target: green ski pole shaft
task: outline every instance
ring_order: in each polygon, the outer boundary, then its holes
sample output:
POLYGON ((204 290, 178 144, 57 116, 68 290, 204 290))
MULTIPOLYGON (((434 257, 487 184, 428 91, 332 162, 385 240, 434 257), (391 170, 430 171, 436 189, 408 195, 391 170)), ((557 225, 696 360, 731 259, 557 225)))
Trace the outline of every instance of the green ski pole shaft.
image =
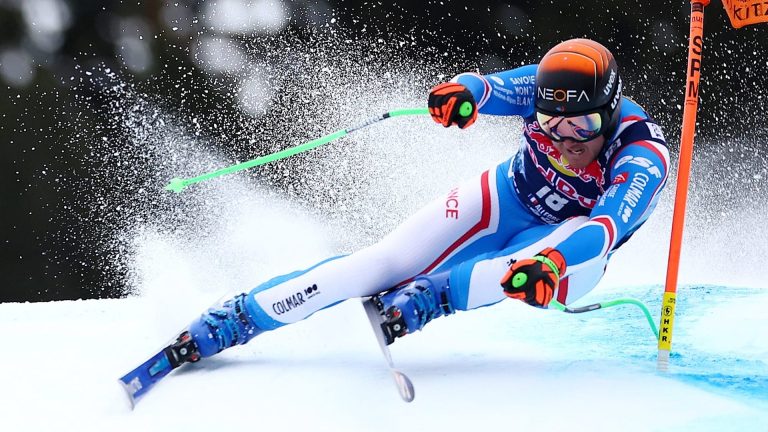
POLYGON ((638 300, 630 298, 624 298, 611 301, 602 302, 588 305, 576 308, 570 308, 553 299, 550 303, 554 308, 567 313, 582 313, 594 311, 599 309, 612 307, 620 305, 629 304, 639 307, 643 312, 651 328, 655 339, 658 340, 659 333, 654 321, 648 309, 645 304, 638 300))
POLYGON ((408 115, 423 115, 429 113, 427 108, 408 108, 391 111, 370 119, 358 125, 345 129, 340 130, 316 139, 290 148, 234 165, 186 179, 176 178, 172 179, 164 189, 178 193, 190 185, 258 166, 289 157, 312 149, 336 140, 353 132, 361 129, 389 118, 408 115))

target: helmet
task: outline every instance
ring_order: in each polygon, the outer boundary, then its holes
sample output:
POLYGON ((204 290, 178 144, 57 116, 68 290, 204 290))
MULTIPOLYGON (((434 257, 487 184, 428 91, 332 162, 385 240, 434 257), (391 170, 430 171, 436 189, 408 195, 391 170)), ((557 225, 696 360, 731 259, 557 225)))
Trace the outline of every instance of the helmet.
POLYGON ((572 39, 558 44, 548 51, 539 63, 536 78, 537 92, 535 102, 536 112, 550 116, 575 116, 594 113, 600 114, 601 121, 600 134, 605 134, 613 131, 618 123, 620 112, 622 84, 616 61, 610 51, 602 45, 589 39, 572 39))

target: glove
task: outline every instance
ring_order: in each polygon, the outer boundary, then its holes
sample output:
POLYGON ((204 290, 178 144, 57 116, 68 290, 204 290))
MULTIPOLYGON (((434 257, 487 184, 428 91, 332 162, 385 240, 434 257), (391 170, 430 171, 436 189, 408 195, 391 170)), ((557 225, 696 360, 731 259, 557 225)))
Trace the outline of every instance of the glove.
POLYGON ((434 121, 441 124, 445 127, 457 124, 459 128, 463 129, 473 124, 477 117, 477 107, 473 96, 469 90, 464 86, 460 84, 451 82, 447 82, 438 85, 432 88, 429 95, 428 102, 429 111, 434 121))
POLYGON ((505 294, 509 297, 523 301, 530 305, 538 307, 546 307, 552 299, 554 292, 558 286, 561 275, 565 274, 566 266, 564 258, 560 252, 552 248, 547 248, 533 257, 513 262, 510 268, 500 282, 505 294))

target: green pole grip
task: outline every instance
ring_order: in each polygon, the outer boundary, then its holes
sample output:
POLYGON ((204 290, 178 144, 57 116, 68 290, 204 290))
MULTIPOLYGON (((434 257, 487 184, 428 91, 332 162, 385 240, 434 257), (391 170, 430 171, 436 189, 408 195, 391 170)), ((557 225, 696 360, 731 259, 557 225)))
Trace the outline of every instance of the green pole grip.
POLYGON ((519 288, 523 286, 527 281, 528 279, 527 274, 523 273, 519 273, 515 275, 514 274, 512 281, 512 286, 515 288, 519 288))
POLYGON ((472 115, 473 111, 473 104, 468 101, 464 101, 460 106, 459 110, 459 114, 463 117, 469 117, 472 115))

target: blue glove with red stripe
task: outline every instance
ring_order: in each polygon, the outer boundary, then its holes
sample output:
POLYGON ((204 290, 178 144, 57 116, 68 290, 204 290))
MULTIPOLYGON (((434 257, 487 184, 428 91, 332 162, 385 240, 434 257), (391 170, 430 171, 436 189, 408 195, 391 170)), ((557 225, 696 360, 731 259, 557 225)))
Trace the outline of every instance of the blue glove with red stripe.
POLYGON ((563 255, 555 249, 547 248, 532 258, 515 261, 500 282, 505 294, 509 297, 523 301, 530 305, 538 307, 547 307, 553 297, 555 291, 558 287, 560 279, 566 270, 566 264, 563 255))

